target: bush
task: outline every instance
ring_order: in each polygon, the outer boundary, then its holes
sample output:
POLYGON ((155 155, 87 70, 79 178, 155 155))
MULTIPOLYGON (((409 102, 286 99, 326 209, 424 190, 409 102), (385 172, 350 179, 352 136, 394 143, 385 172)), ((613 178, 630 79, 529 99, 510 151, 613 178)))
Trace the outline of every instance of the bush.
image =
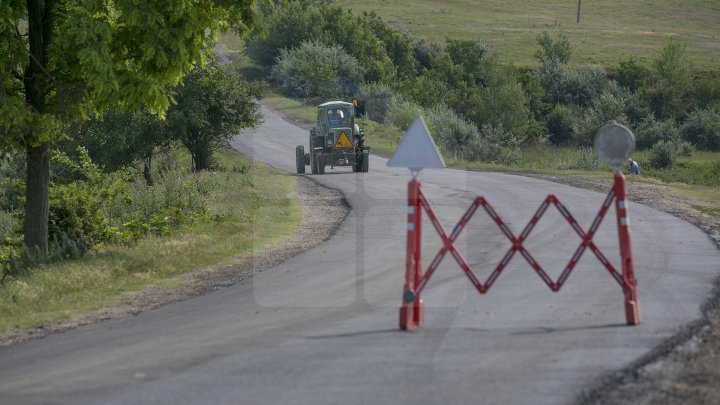
POLYGON ((673 119, 661 120, 650 119, 645 123, 635 132, 636 140, 636 147, 639 149, 648 149, 660 141, 665 141, 678 140, 680 137, 680 131, 673 119))
POLYGON ((678 157, 691 157, 694 152, 694 147, 685 141, 677 140, 673 140, 667 141, 661 140, 654 145, 651 149, 650 158, 650 165, 655 168, 659 169, 670 168, 674 165, 678 157))
POLYGON ((483 162, 493 162, 506 165, 510 165, 517 164, 520 159, 520 153, 518 149, 519 143, 517 139, 510 133, 506 131, 500 126, 494 126, 486 124, 482 126, 478 140, 471 147, 470 152, 472 157, 483 162))
POLYGON ((696 110, 689 114, 686 120, 683 124, 680 131, 683 139, 694 145, 699 149, 703 149, 716 151, 720 151, 720 112, 716 109, 704 109, 700 110, 696 110))
POLYGON ((632 58, 620 62, 616 77, 618 84, 627 88, 631 91, 634 92, 641 88, 644 83, 650 78, 650 70, 639 64, 632 58))
POLYGON ((423 115, 423 108, 416 104, 409 102, 403 102, 391 106, 386 117, 386 122, 393 124, 403 130, 407 130, 412 124, 417 117, 423 115))
POLYGON ((643 88, 643 93, 656 116, 660 118, 682 117, 689 108, 689 96, 692 84, 691 67, 687 52, 686 43, 672 39, 666 42, 660 54, 657 55, 653 61, 653 67, 652 82, 643 88))
POLYGON ((250 34, 245 41, 245 50, 249 57, 260 66, 268 68, 281 56, 282 52, 299 47, 306 42, 313 42, 328 47, 338 46, 354 57, 362 67, 368 81, 381 81, 392 80, 395 74, 395 67, 387 52, 391 49, 397 61, 406 58, 411 61, 409 40, 405 44, 402 35, 385 25, 376 15, 370 14, 358 16, 335 0, 319 0, 315 1, 284 1, 281 6, 272 2, 258 2, 263 10, 266 35, 250 34), (407 51, 407 55, 402 55, 403 51, 407 51))
POLYGON ((575 133, 575 142, 579 145, 591 145, 598 130, 608 122, 613 121, 621 122, 631 128, 635 128, 639 127, 641 123, 646 121, 652 117, 652 114, 640 97, 613 81, 609 84, 593 102, 591 106, 585 110, 581 120, 579 120, 575 133))
POLYGON ((577 69, 572 69, 557 59, 551 59, 535 71, 545 92, 546 102, 554 104, 560 103, 567 104, 572 104, 584 107, 589 106, 604 88, 606 80, 606 73, 600 66, 590 66, 577 69))
POLYGON ((561 104, 557 104, 550 113, 547 119, 546 124, 549 134, 549 141, 556 145, 565 144, 573 137, 574 129, 577 126, 579 118, 579 111, 575 108, 571 106, 561 104))
POLYGON ((356 59, 347 53, 340 46, 326 46, 318 42, 308 42, 302 43, 299 47, 288 50, 282 50, 271 72, 271 78, 282 89, 283 93, 291 97, 302 98, 320 97, 325 98, 343 98, 354 96, 358 91, 362 83, 365 70, 356 59))
POLYGON ((674 163, 674 155, 673 146, 671 142, 665 141, 659 141, 652 147, 650 157, 650 165, 654 168, 660 169, 667 168, 671 168, 674 163))
POLYGON ((570 59, 572 51, 568 36, 562 32, 558 34, 556 38, 552 38, 547 31, 544 31, 535 38, 540 48, 535 54, 536 59, 543 64, 551 60, 556 60, 567 65, 570 59))
POLYGON ((123 171, 107 174, 91 161, 85 149, 78 148, 78 161, 71 160, 67 155, 57 152, 53 154, 52 159, 54 164, 65 169, 69 176, 78 179, 66 184, 52 183, 49 189, 49 223, 48 234, 54 253, 65 258, 76 258, 98 244, 112 240, 115 235, 110 223, 113 218, 113 208, 128 201, 128 192, 127 173, 123 171))
POLYGON ((430 131, 442 149, 448 153, 461 158, 472 158, 468 153, 472 144, 476 143, 480 135, 477 127, 473 124, 466 121, 445 104, 438 104, 429 110, 426 115, 427 123, 430 131))
POLYGON ((384 122, 388 111, 392 105, 400 104, 403 100, 401 96, 386 84, 376 83, 361 86, 359 97, 364 106, 364 112, 366 117, 377 122, 384 122))

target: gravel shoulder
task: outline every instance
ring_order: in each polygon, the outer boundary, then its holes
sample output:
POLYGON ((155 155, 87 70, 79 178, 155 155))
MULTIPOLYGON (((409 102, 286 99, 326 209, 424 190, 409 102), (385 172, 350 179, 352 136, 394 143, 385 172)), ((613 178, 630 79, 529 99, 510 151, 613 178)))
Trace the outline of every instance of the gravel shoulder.
MULTIPOLYGON (((688 325, 667 341, 623 370, 605 376, 594 387, 589 387, 577 401, 581 404, 611 404, 615 405, 630 404, 651 404, 655 405, 686 404, 720 404, 720 367, 720 277, 715 281, 714 292, 702 308, 703 318, 688 325)), ((633 201, 651 206, 693 223, 707 233, 720 249, 720 219, 706 214, 697 209, 698 202, 673 193, 668 186, 636 182, 629 176, 627 184, 629 198, 633 201)), ((606 193, 612 185, 612 179, 592 179, 568 176, 524 175, 606 193)))
POLYGON ((255 253, 231 258, 233 262, 243 264, 220 265, 194 270, 175 277, 171 281, 172 287, 162 286, 149 287, 141 291, 124 294, 119 300, 119 304, 103 308, 92 313, 76 315, 68 319, 5 333, 0 335, 0 347, 12 345, 26 340, 43 337, 49 334, 59 332, 104 320, 133 315, 161 306, 200 295, 241 282, 251 277, 255 273, 264 271, 293 256, 309 249, 330 238, 346 216, 349 209, 348 203, 339 191, 321 186, 305 176, 297 176, 295 186, 289 197, 297 200, 302 214, 302 220, 297 230, 288 238, 264 247, 255 253))

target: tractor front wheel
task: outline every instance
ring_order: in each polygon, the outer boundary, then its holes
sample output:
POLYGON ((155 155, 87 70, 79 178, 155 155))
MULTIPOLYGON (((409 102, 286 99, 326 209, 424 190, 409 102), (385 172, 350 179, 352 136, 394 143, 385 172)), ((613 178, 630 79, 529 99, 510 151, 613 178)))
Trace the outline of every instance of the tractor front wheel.
POLYGON ((303 144, 296 147, 296 164, 297 174, 301 174, 305 173, 304 149, 304 148, 303 144))

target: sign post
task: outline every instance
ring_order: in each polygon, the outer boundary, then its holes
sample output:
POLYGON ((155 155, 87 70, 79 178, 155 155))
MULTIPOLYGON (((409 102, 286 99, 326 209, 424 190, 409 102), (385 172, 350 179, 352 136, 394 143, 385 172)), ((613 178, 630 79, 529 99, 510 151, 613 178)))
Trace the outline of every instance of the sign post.
POLYGON ((408 184, 407 230, 406 272, 399 321, 400 329, 407 330, 423 327, 424 321, 424 306, 418 290, 418 284, 422 277, 421 249, 422 233, 422 208, 420 200, 420 189, 421 183, 418 177, 420 170, 428 168, 445 168, 445 164, 422 118, 418 117, 410 128, 387 164, 390 167, 404 167, 410 169, 412 177, 408 184))
POLYGON ((614 186, 616 215, 620 247, 621 265, 623 281, 623 289, 625 300, 626 324, 635 325, 640 323, 640 315, 636 281, 634 269, 630 227, 626 197, 627 192, 625 178, 619 167, 627 161, 635 146, 634 134, 625 126, 613 121, 601 128, 595 136, 594 148, 599 158, 610 166, 614 172, 614 186))

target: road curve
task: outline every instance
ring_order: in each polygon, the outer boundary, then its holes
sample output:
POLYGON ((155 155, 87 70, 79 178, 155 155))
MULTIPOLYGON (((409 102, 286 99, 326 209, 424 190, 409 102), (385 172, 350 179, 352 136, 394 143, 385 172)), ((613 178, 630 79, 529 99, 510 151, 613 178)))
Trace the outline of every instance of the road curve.
MULTIPOLYGON (((685 221, 639 204, 629 205, 643 324, 626 327, 620 288, 592 255, 587 253, 560 293, 552 293, 518 255, 486 295, 478 295, 454 262, 448 256, 424 291, 427 324, 420 331, 402 332, 397 328, 404 264, 407 171, 387 168, 383 158, 372 156, 369 174, 355 174, 347 167, 328 170, 328 175, 312 177, 321 184, 342 190, 353 210, 330 240, 242 283, 213 293, 122 319, 112 320, 0 349, 0 403, 184 404, 189 403, 296 404, 436 403, 553 404, 572 402, 583 388, 605 373, 622 368, 701 316, 699 308, 711 291, 712 282, 720 272, 720 254, 705 234, 685 221)), ((602 194, 519 176, 445 169, 422 172, 423 188, 447 228, 451 228, 475 195, 484 195, 517 234, 548 192, 556 194, 585 229, 590 225, 604 198, 602 194)), ((294 171, 294 146, 307 143, 307 133, 265 109, 265 123, 257 130, 241 134, 231 142, 238 151, 283 170, 294 171)), ((556 278, 580 241, 556 210, 549 210, 526 242, 527 249, 556 278)), ((478 212, 457 244, 482 279, 498 261, 510 245, 484 213, 478 212)), ((595 243, 618 265, 617 233, 612 216, 602 224, 595 243)), ((428 223, 424 241, 425 263, 429 263, 441 244, 428 223)))

